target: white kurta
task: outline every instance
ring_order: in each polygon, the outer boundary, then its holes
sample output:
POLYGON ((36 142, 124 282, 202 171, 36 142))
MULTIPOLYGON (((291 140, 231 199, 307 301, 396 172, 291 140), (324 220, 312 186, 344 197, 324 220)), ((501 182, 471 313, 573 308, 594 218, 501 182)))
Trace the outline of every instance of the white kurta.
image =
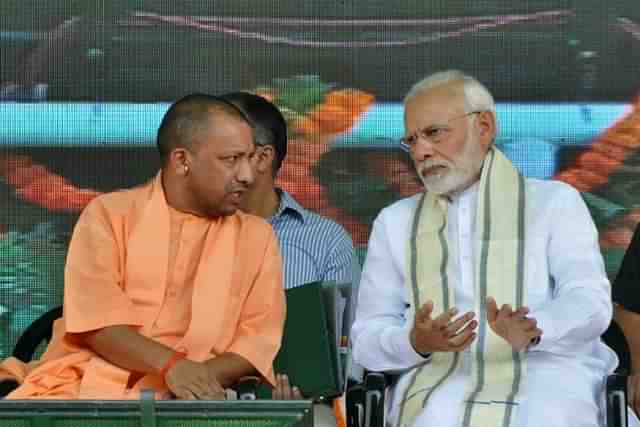
MULTIPOLYGON (((604 425, 604 380, 616 367, 617 359, 613 351, 601 342, 600 337, 611 321, 612 309, 610 290, 598 244, 597 230, 579 193, 570 186, 558 182, 527 179, 527 229, 525 250, 527 303, 544 334, 540 343, 528 351, 527 374, 522 390, 524 394, 516 425, 520 427, 580 427, 604 425)), ((412 300, 405 287, 406 245, 410 235, 410 220, 419 195, 400 201, 384 209, 375 220, 362 275, 356 318, 352 333, 355 361, 371 371, 401 371, 425 360, 412 349, 408 336, 414 320, 404 317, 412 300)), ((454 284, 456 305, 462 313, 473 310, 474 288, 473 260, 475 221, 478 188, 476 184, 452 200, 448 210, 447 231, 452 253, 447 266, 450 283, 454 284)), ((469 380, 470 361, 468 352, 464 355, 462 368, 434 393, 414 423, 416 427, 455 427, 459 421, 462 400, 469 380)), ((408 375, 403 375, 393 391, 388 414, 392 423, 396 422, 398 405, 393 403, 399 399, 408 382, 408 375)))

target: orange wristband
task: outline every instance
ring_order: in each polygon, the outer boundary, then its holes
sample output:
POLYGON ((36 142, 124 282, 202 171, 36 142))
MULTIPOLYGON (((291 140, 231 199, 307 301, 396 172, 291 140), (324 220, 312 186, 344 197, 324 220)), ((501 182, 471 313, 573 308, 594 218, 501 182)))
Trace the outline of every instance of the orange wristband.
POLYGON ((161 369, 159 373, 162 378, 164 378, 172 367, 177 363, 182 360, 186 358, 186 353, 182 352, 174 352, 172 355, 161 369))

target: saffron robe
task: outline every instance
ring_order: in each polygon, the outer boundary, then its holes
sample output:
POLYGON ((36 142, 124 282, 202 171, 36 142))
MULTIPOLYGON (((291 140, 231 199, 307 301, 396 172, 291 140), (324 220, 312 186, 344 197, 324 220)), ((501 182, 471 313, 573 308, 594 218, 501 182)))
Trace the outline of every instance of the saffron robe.
POLYGON ((265 379, 274 384, 272 362, 280 346, 285 315, 285 301, 282 280, 282 264, 276 238, 270 226, 262 219, 239 212, 231 216, 209 219, 178 212, 170 208, 165 199, 159 174, 153 181, 143 186, 100 196, 88 205, 78 220, 69 249, 65 271, 64 316, 54 326, 53 338, 42 359, 25 365, 11 358, 3 363, 2 368, 23 383, 6 398, 103 399, 123 399, 138 398, 140 389, 153 388, 159 398, 169 395, 166 385, 159 375, 141 376, 110 363, 83 345, 75 335, 115 325, 131 325, 141 334, 187 355, 192 361, 204 361, 226 352, 238 354, 250 362, 265 379))

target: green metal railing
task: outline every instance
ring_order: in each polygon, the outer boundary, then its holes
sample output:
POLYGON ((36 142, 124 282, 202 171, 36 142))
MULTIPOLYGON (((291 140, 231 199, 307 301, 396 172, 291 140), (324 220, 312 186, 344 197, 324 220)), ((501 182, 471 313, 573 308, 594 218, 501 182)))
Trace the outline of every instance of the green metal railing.
POLYGON ((313 414, 311 401, 274 401, 270 400, 234 401, 154 401, 152 393, 144 393, 140 401, 101 401, 87 400, 63 401, 41 400, 0 400, 0 427, 6 427, 313 427, 313 414))

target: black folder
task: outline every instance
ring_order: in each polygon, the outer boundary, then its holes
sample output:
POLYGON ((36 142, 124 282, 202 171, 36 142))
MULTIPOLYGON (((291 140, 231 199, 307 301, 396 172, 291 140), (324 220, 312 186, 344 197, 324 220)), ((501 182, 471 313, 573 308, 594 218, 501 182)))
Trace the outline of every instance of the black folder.
POLYGON ((312 282, 286 291, 287 313, 282 346, 274 362, 274 368, 277 373, 287 374, 292 385, 298 386, 302 391, 305 398, 316 399, 323 397, 327 398, 341 395, 344 387, 344 371, 337 347, 341 333, 342 313, 340 309, 340 293, 336 282, 312 282))

